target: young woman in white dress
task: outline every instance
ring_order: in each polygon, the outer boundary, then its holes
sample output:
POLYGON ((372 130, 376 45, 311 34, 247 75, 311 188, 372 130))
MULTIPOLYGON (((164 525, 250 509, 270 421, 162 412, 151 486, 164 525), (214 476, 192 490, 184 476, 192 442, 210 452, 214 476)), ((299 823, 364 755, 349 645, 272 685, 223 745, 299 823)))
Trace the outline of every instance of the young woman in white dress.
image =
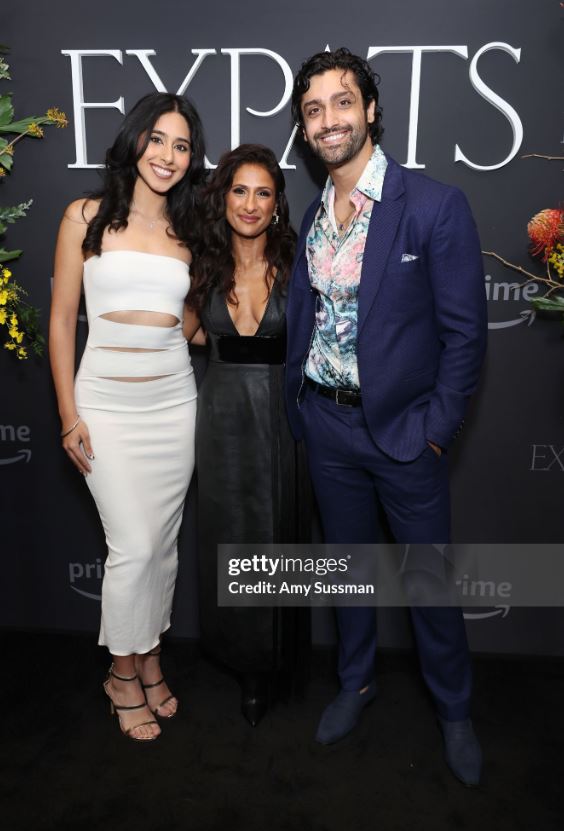
POLYGON ((109 545, 102 588, 102 616, 99 643, 108 647, 113 661, 104 687, 125 735, 139 741, 154 740, 161 732, 155 717, 171 718, 179 705, 160 673, 160 635, 169 627, 177 564, 177 539, 186 492, 193 471, 196 388, 183 328, 192 333, 193 325, 183 305, 189 288, 190 245, 194 231, 197 194, 205 176, 203 132, 197 112, 185 98, 166 93, 153 93, 142 98, 125 118, 115 142, 107 154, 104 188, 92 197, 72 202, 64 213, 57 242, 50 328, 50 357, 59 408, 63 448, 79 472, 83 474, 96 503, 109 545), (75 339, 78 305, 84 287, 90 333, 75 379, 75 339))

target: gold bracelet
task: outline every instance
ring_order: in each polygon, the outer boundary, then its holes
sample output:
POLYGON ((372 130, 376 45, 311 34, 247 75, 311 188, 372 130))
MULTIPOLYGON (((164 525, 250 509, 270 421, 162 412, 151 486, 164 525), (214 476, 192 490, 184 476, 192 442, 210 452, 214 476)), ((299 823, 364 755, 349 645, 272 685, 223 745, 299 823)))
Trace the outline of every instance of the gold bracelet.
POLYGON ((61 438, 63 438, 69 435, 78 425, 80 421, 80 415, 70 429, 64 432, 61 432, 61 438))

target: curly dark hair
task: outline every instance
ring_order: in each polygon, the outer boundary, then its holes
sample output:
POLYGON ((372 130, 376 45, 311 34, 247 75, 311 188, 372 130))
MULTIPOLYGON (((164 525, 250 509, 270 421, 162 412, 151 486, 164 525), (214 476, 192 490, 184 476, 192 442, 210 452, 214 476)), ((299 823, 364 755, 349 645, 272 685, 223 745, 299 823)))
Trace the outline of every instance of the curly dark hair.
POLYGON ((285 190, 285 179, 274 154, 268 147, 256 144, 242 144, 236 149, 226 153, 221 158, 213 178, 204 191, 201 224, 200 238, 193 252, 194 256, 191 267, 192 284, 187 300, 188 305, 196 311, 200 311, 210 290, 218 286, 230 303, 237 305, 237 299, 234 293, 235 282, 234 278, 235 266, 231 245, 232 231, 226 218, 225 197, 231 186, 236 172, 241 166, 247 164, 261 166, 269 173, 275 183, 277 223, 269 226, 266 232, 266 244, 264 254, 267 264, 265 279, 268 287, 272 275, 284 287, 289 279, 295 249, 296 235, 289 222, 289 210, 285 190))
POLYGON ((170 112, 177 112, 185 118, 190 128, 191 152, 190 165, 185 176, 168 191, 166 215, 170 222, 168 233, 190 248, 194 242, 198 196, 206 177, 204 162, 205 154, 203 128, 195 107, 184 97, 168 93, 154 92, 142 97, 129 112, 122 123, 114 143, 106 154, 103 187, 99 190, 88 195, 90 199, 101 199, 98 211, 90 222, 82 247, 84 253, 91 252, 100 256, 102 236, 107 226, 112 232, 127 227, 129 211, 135 184, 138 174, 137 163, 147 148, 154 125, 161 116, 170 112))
POLYGON ((310 79, 314 76, 335 69, 350 71, 354 74, 357 84, 362 94, 365 112, 371 102, 375 101, 375 115, 374 122, 369 125, 369 133, 373 144, 379 143, 384 131, 382 125, 382 109, 378 106, 379 96, 377 85, 380 81, 380 77, 373 72, 368 62, 362 58, 351 53, 349 49, 342 47, 334 51, 317 53, 305 61, 300 68, 294 81, 291 101, 292 117, 297 125, 304 127, 301 109, 301 100, 310 87, 310 79))

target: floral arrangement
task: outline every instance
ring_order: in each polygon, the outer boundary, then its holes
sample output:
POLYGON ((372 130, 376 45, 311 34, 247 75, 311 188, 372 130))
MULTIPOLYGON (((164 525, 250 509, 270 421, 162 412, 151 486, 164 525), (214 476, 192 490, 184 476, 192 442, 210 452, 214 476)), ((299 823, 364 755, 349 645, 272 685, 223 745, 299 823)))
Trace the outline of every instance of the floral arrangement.
MULTIPOLYGON (((38 355, 43 353, 45 340, 40 330, 40 310, 32 305, 26 300, 27 292, 13 277, 12 272, 6 267, 6 263, 16 259, 22 254, 21 250, 6 250, 0 244, 0 327, 5 326, 8 332, 3 347, 12 352, 19 360, 28 358, 28 348, 38 355)), ((34 138, 42 138, 44 134, 42 125, 54 125, 61 128, 68 124, 65 114, 56 108, 49 108, 43 116, 31 116, 14 122, 14 110, 10 93, 0 95, 0 180, 12 171, 14 159, 14 147, 18 141, 27 136, 34 138)), ((4 237, 8 225, 25 216, 33 200, 29 200, 13 207, 0 207, 0 237, 4 237)), ((11 79, 8 65, 0 54, 0 76, 0 80, 11 79)), ((0 46, 0 53, 7 51, 5 47, 0 46)))
POLYGON ((23 287, 12 279, 12 272, 4 267, 0 267, 0 325, 7 326, 8 336, 4 343, 4 348, 15 352, 18 359, 24 359, 28 357, 27 344, 40 356, 43 352, 45 340, 40 330, 39 321, 39 310, 23 299, 28 294, 23 287), (25 337, 26 343, 22 343, 25 337))
POLYGON ((531 243, 531 255, 536 256, 542 256, 543 262, 547 263, 548 276, 550 277, 550 265, 557 273, 560 280, 564 279, 564 211, 557 209, 545 209, 534 216, 528 224, 528 232, 531 243))
MULTIPOLYGON (((527 278, 524 284, 531 282, 536 282, 544 285, 546 289, 545 294, 530 301, 537 310, 561 312, 564 316, 564 209, 553 208, 542 210, 533 216, 527 225, 527 229, 530 242, 529 251, 530 255, 545 264, 546 270, 545 274, 535 274, 517 265, 506 260, 496 253, 491 251, 483 251, 485 255, 493 257, 499 261, 505 266, 521 273, 527 278)), ((558 157, 542 157, 553 159, 558 157)))

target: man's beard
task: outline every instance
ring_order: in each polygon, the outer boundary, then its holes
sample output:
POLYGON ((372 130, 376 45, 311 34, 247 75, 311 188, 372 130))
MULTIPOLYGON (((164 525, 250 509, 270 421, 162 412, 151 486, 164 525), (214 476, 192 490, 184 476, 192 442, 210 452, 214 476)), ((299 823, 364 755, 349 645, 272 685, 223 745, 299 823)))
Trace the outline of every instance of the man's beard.
POLYGON ((355 158, 365 144, 368 134, 368 123, 361 126, 350 126, 346 128, 349 132, 343 141, 339 145, 334 147, 325 145, 321 142, 321 138, 332 133, 342 132, 343 128, 335 128, 318 134, 310 145, 313 152, 319 158, 327 165, 334 167, 343 165, 355 158))

